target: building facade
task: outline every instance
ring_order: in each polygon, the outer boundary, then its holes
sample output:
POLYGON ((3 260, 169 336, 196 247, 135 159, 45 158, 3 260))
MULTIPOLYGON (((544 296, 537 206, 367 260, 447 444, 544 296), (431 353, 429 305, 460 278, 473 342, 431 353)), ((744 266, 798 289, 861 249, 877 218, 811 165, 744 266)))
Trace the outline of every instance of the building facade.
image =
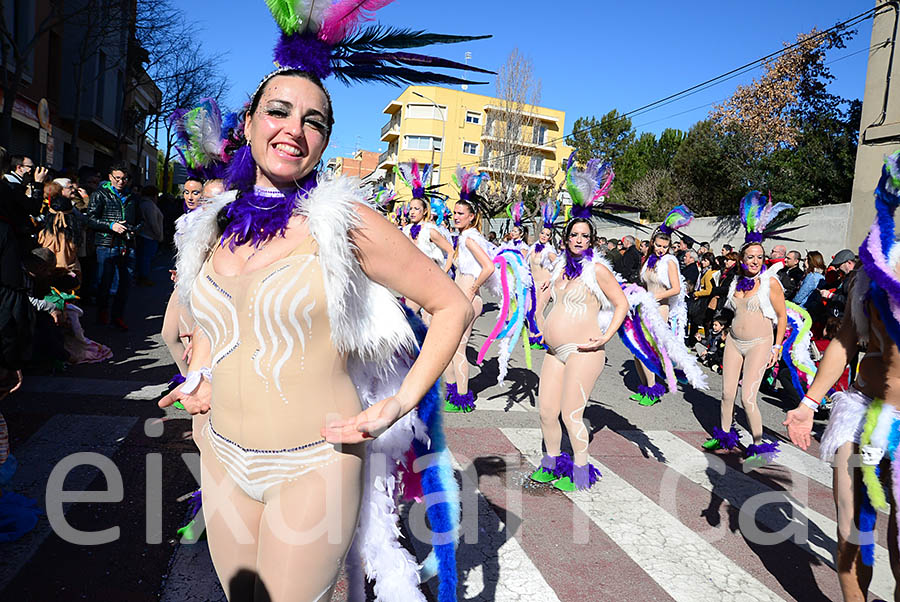
POLYGON ((503 100, 470 92, 433 86, 409 86, 382 111, 391 117, 381 130, 381 139, 388 147, 380 154, 377 167, 384 172, 385 183, 394 183, 400 199, 409 198, 409 192, 403 185, 397 186, 392 171, 395 165, 415 159, 421 164, 434 165, 432 183, 442 183, 441 191, 453 198, 455 194, 450 182, 457 166, 474 167, 489 174, 492 180, 514 183, 517 188, 529 186, 551 190, 557 189, 564 180, 564 164, 571 149, 564 144, 565 112, 544 107, 525 107, 521 111, 510 109, 503 100))
MULTIPOLYGON (((137 9, 135 0, 72 0, 64 4, 67 18, 36 39, 33 50, 28 56, 23 80, 14 103, 12 130, 7 150, 12 154, 27 154, 36 162, 61 172, 73 171, 84 165, 96 167, 104 175, 112 161, 122 158, 131 164, 137 182, 153 181, 157 167, 157 155, 143 129, 146 116, 156 111, 160 103, 160 91, 142 66, 142 50, 134 37, 133 26, 137 9), (41 126, 38 108, 43 98, 47 101, 49 127, 41 126)), ((18 44, 27 44, 53 11, 54 0, 12 0, 3 4, 4 15, 18 44)))

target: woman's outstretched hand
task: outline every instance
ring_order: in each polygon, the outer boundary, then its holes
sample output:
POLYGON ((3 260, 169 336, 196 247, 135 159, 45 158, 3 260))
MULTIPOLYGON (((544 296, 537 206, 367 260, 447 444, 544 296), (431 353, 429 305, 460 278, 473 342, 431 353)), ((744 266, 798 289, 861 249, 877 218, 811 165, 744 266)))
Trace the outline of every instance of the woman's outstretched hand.
POLYGON ((805 451, 811 443, 811 432, 813 424, 814 410, 801 403, 798 407, 787 412, 786 419, 782 424, 787 427, 788 434, 793 444, 805 451))
POLYGON ((177 387, 161 399, 158 404, 161 409, 167 407, 179 401, 189 413, 193 415, 198 414, 205 414, 210 410, 211 404, 211 396, 212 390, 211 383, 204 378, 192 393, 185 393, 181 391, 182 386, 177 387))
POLYGON ((354 417, 344 420, 332 421, 319 431, 324 439, 333 444, 350 444, 359 443, 379 436, 399 419, 402 413, 401 403, 394 397, 389 397, 374 404, 354 417))

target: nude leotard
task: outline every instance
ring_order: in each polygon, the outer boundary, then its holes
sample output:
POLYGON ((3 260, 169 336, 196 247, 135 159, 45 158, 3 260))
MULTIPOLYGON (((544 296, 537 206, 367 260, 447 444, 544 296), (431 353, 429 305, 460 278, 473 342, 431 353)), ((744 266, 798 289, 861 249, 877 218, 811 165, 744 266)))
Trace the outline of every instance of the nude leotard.
POLYGON ((331 343, 325 288, 314 241, 310 236, 288 256, 261 269, 232 277, 217 274, 212 264, 213 252, 202 268, 192 290, 191 305, 197 321, 211 342, 212 396, 209 439, 216 455, 237 483, 253 498, 261 497, 265 485, 296 476, 333 459, 334 449, 322 440, 319 431, 329 417, 356 415, 362 407, 346 368, 345 359, 331 343), (260 475, 268 478, 260 484, 260 475))

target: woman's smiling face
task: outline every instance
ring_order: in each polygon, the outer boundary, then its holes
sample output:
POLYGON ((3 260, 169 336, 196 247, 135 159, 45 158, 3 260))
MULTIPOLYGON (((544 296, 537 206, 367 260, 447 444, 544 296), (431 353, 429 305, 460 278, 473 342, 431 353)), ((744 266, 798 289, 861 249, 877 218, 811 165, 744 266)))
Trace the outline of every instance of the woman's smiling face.
POLYGON ((258 168, 257 186, 287 188, 313 171, 320 160, 327 145, 329 133, 328 116, 328 100, 322 89, 313 82, 301 77, 280 75, 274 77, 267 83, 255 112, 247 117, 245 123, 245 136, 250 145, 253 158, 258 168))

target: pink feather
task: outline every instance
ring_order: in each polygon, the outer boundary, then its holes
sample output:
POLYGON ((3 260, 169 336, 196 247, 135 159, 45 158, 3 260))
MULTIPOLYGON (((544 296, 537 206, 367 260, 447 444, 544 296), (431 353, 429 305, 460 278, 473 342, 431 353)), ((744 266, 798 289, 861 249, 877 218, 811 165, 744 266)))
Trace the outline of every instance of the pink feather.
POLYGON ((374 19, 374 12, 390 4, 395 0, 340 0, 327 9, 317 35, 320 40, 330 45, 335 45, 355 31, 360 23, 374 19))
POLYGON ((493 262, 499 266, 503 298, 499 317, 497 322, 483 344, 477 356, 477 363, 480 365, 483 361, 491 345, 497 338, 502 330, 510 311, 510 293, 506 270, 507 264, 506 260, 501 254, 494 258, 493 262))

